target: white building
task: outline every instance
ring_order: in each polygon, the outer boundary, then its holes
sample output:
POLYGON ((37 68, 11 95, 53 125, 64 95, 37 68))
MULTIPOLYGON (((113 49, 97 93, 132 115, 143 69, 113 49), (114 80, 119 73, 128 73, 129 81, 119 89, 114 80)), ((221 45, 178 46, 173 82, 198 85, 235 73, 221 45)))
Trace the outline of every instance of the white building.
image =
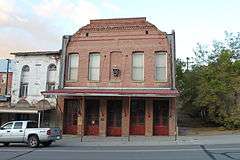
POLYGON ((12 107, 7 110, 8 114, 12 113, 11 119, 19 120, 28 119, 37 119, 39 111, 41 114, 43 124, 48 126, 55 125, 55 117, 57 97, 44 97, 41 93, 42 91, 51 90, 57 89, 59 84, 60 55, 58 51, 44 51, 42 52, 22 52, 12 53, 15 57, 15 65, 13 73, 12 89, 11 104, 12 107))

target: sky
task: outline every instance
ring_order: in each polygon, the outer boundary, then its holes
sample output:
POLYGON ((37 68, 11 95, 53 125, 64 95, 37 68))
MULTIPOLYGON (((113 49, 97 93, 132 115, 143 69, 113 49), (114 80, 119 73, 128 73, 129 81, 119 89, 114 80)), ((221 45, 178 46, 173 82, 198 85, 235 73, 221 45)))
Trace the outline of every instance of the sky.
POLYGON ((174 29, 176 33, 176 51, 177 57, 184 59, 195 56, 193 50, 197 43, 208 44, 215 40, 220 40, 224 38, 224 31, 233 32, 238 32, 240 28, 240 8, 240 0, 0 0, 0 58, 13 58, 9 53, 22 51, 57 50, 61 49, 61 40, 63 35, 69 35, 73 34, 81 27, 89 23, 89 19, 140 17, 146 17, 148 21, 154 24, 162 31, 169 33, 174 29))

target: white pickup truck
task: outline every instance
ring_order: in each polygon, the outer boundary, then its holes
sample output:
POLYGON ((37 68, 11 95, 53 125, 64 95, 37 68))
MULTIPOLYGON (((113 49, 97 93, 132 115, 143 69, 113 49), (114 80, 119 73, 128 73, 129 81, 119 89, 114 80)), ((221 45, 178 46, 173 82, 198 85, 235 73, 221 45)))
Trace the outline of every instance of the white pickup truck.
POLYGON ((40 143, 44 146, 49 146, 53 142, 62 138, 62 134, 60 129, 58 128, 38 128, 38 124, 36 122, 32 121, 12 121, 4 124, 0 127, 0 143, 2 143, 6 146, 7 146, 11 143, 27 143, 31 148, 38 147, 40 143))

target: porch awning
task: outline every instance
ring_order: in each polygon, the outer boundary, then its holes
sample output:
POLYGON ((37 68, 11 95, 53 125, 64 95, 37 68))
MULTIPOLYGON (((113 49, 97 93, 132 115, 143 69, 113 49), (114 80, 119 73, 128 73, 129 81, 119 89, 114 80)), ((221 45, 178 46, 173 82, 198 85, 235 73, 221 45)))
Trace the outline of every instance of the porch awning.
POLYGON ((175 97, 178 95, 178 91, 175 89, 60 89, 56 90, 51 90, 42 92, 43 95, 54 95, 73 96, 122 96, 129 97, 127 96, 142 97, 175 97))
POLYGON ((15 113, 30 114, 37 114, 38 112, 38 110, 34 110, 24 109, 19 109, 5 108, 0 108, 0 113, 15 113))

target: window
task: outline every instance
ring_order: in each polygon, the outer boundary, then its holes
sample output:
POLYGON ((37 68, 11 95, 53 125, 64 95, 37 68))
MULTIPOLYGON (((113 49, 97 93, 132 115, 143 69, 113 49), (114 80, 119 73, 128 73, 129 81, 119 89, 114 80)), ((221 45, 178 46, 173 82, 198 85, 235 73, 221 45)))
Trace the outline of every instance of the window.
POLYGON ((47 90, 54 90, 55 89, 56 77, 57 68, 55 64, 51 64, 48 66, 47 79, 47 90))
POLYGON ((132 79, 135 81, 143 81, 144 79, 144 54, 142 53, 133 53, 132 58, 132 79))
POLYGON ((22 127, 23 123, 21 122, 15 122, 13 129, 22 129, 22 127))
POLYGON ((26 97, 28 93, 28 84, 30 76, 29 72, 30 70, 30 69, 28 65, 24 65, 22 69, 20 83, 20 88, 19 97, 26 97))
POLYGON ((20 96, 18 97, 27 97, 28 89, 28 83, 21 83, 20 88, 20 96))
POLYGON ((156 54, 155 73, 155 77, 156 81, 163 81, 163 82, 167 81, 167 56, 166 52, 157 52, 156 54))
POLYGON ((89 59, 89 80, 94 81, 99 81, 100 73, 100 54, 98 53, 91 53, 89 59))
POLYGON ((70 54, 69 57, 68 64, 69 68, 68 73, 68 80, 75 81, 79 80, 78 79, 78 71, 79 55, 77 54, 70 54))
POLYGON ((38 128, 38 124, 35 122, 28 122, 27 125, 26 129, 27 128, 38 128))
POLYGON ((1 128, 6 129, 11 129, 13 124, 14 123, 8 123, 6 124, 1 128))

